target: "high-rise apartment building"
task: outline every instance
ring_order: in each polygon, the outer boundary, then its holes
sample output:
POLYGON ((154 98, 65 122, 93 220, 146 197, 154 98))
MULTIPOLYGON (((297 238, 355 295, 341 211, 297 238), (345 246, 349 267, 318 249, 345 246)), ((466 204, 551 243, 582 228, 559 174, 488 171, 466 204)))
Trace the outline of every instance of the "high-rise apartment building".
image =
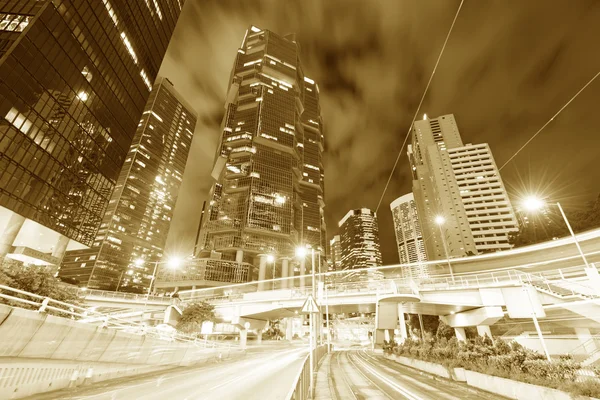
POLYGON ((426 267, 419 266, 419 264, 427 260, 423 238, 416 205, 413 194, 409 193, 394 200, 390 205, 393 218, 396 241, 398 248, 399 258, 400 264, 415 264, 415 267, 406 267, 402 269, 405 276, 424 276, 428 275, 426 267))
MULTIPOLYGON (((221 134, 212 175, 216 181, 211 191, 210 201, 201 236, 200 248, 218 253, 221 259, 258 265, 258 280, 266 278, 267 255, 274 256, 277 269, 285 276, 294 272, 287 257, 293 257, 296 246, 309 246, 317 250, 325 257, 326 241, 324 215, 323 126, 320 114, 318 85, 305 75, 299 57, 299 47, 293 36, 281 36, 253 26, 247 30, 236 56, 230 79, 221 134)), ((249 279, 257 278, 250 273, 249 279)))
POLYGON ((340 235, 335 235, 330 241, 330 247, 329 245, 330 255, 329 259, 331 263, 331 269, 337 271, 342 270, 342 256, 341 239, 340 235))
POLYGON ((67 249, 92 246, 137 126, 179 15, 183 0, 130 1, 122 0, 82 0, 74 2, 39 0, 0 1, 0 232, 4 232, 0 241, 0 260, 9 255, 27 262, 58 264, 67 249))
POLYGON ((75 279, 88 288, 115 289, 139 291, 148 288, 156 263, 161 260, 191 144, 196 121, 196 114, 192 107, 177 93, 168 79, 160 77, 155 84, 142 116, 100 229, 91 249, 68 251, 60 270, 60 276, 75 279))
POLYGON ((354 269, 376 267, 382 265, 377 217, 374 212, 366 208, 351 210, 338 222, 341 241, 341 269, 345 270, 350 269, 354 269))
POLYGON ((446 115, 431 119, 425 118, 414 123, 412 134, 412 143, 409 147, 408 153, 413 175, 413 191, 423 234, 427 256, 431 260, 509 249, 508 234, 518 229, 516 219, 497 167, 487 144, 464 145, 453 115, 446 115))

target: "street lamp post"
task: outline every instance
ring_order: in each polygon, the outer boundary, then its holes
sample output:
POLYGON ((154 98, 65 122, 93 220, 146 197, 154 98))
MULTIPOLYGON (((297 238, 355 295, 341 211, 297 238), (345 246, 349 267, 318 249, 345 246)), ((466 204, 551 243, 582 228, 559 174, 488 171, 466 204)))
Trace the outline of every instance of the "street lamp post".
MULTIPOLYGON (((153 261, 150 263, 154 264, 154 268, 148 290, 146 294, 143 310, 145 313, 149 299, 156 276, 158 265, 162 263, 158 261, 153 261)), ((181 261, 177 258, 170 258, 167 263, 168 267, 174 270, 179 267, 181 261)), ((141 267, 145 262, 142 258, 135 260, 135 266, 141 267)))
POLYGON ((528 298, 531 309, 533 322, 535 327, 541 344, 545 354, 548 361, 552 361, 549 353, 538 321, 536 312, 535 307, 531 298, 529 290, 529 286, 525 286, 523 289, 525 290, 528 298))
MULTIPOLYGON (((557 206, 575 244, 580 255, 584 262, 586 269, 590 267, 588 262, 575 235, 564 211, 562 207, 558 201, 554 204, 557 206)), ((531 211, 539 211, 546 203, 541 199, 531 196, 523 200, 523 205, 526 210, 531 211)))
POLYGON ((443 245, 444 250, 448 265, 451 278, 454 281, 453 269, 452 268, 449 257, 448 252, 447 245, 446 243, 444 234, 442 230, 442 226, 445 222, 446 221, 444 217, 440 215, 439 215, 435 217, 435 223, 438 225, 443 245))

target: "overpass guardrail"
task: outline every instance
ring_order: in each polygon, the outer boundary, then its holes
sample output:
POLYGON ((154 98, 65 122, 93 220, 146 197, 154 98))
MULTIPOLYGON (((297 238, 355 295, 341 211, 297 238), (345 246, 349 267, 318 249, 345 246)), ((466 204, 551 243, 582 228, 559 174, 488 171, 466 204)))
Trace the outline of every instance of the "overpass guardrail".
POLYGON ((86 307, 57 300, 0 284, 0 298, 5 303, 12 306, 36 310, 40 313, 51 313, 61 317, 72 319, 84 324, 100 324, 103 328, 120 330, 129 333, 153 337, 166 341, 187 342, 196 346, 204 348, 228 348, 232 345, 198 338, 196 336, 184 334, 174 329, 161 329, 161 327, 151 327, 145 324, 131 321, 108 314, 102 313, 86 307))
MULTIPOLYGON (((596 297, 595 289, 580 281, 588 278, 584 266, 572 267, 531 273, 513 269, 479 273, 467 273, 414 279, 408 278, 401 278, 339 283, 330 281, 325 284, 330 297, 355 294, 417 294, 422 291, 474 289, 488 287, 527 285, 533 286, 538 289, 551 292, 562 297, 573 296, 596 297)), ((183 304, 198 301, 205 301, 214 304, 242 301, 273 301, 273 297, 267 297, 261 298, 257 293, 278 293, 277 300, 303 298, 313 291, 311 286, 269 290, 259 292, 254 281, 252 285, 247 286, 223 287, 181 292, 181 300, 183 304)))
POLYGON ((307 355, 304 361, 302 368, 295 380, 294 385, 285 400, 305 400, 314 398, 314 385, 316 380, 314 372, 316 372, 320 361, 327 352, 327 345, 321 345, 312 350, 315 362, 314 365, 315 370, 311 375, 309 358, 310 354, 307 355), (311 393, 311 380, 312 384, 313 393, 311 393))

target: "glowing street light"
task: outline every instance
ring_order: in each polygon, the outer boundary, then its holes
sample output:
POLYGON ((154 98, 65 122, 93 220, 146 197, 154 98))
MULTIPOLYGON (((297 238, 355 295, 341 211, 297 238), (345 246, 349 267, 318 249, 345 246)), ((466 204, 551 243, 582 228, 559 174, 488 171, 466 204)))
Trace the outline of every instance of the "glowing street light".
MULTIPOLYGON (((526 210, 531 212, 535 212, 540 210, 548 205, 544 200, 534 196, 527 196, 522 202, 522 207, 526 210)), ((584 254, 568 220, 566 215, 559 202, 554 203, 558 208, 565 223, 583 260, 585 264, 586 268, 590 268, 588 262, 584 254)))
POLYGON ((522 205, 524 209, 531 212, 535 212, 541 210, 546 204, 543 200, 538 198, 534 196, 529 196, 523 200, 522 205))
POLYGON ((304 247, 297 247, 295 253, 297 258, 302 258, 306 257, 307 253, 306 248, 304 247))
POLYGON ((275 257, 274 256, 269 254, 268 256, 267 254, 267 262, 272 263, 275 261, 275 257))
POLYGON ((167 266, 172 269, 178 269, 181 264, 181 260, 177 257, 173 257, 169 259, 167 263, 167 266))
POLYGON ((146 262, 143 259, 139 258, 135 260, 134 263, 136 266, 140 267, 146 262))
POLYGON ((435 217, 435 223, 438 225, 443 225, 445 222, 445 218, 443 216, 439 215, 435 217))

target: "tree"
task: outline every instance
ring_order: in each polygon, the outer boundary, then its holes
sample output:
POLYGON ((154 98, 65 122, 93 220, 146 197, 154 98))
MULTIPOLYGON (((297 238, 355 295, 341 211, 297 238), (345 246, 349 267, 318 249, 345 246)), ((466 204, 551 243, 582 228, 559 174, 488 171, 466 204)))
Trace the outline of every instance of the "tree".
POLYGON ((280 328, 280 321, 278 320, 274 320, 276 321, 272 321, 268 329, 264 332, 263 333, 263 339, 269 340, 270 339, 276 340, 279 337, 283 337, 284 335, 280 328))
POLYGON ((455 336, 455 334, 454 329, 445 323, 441 320, 440 319, 439 324, 436 333, 436 337, 438 340, 444 338, 448 340, 455 336))
MULTIPOLYGON (((432 336, 436 334, 440 321, 439 317, 435 315, 422 315, 423 323, 425 334, 428 334, 432 336)), ((409 314, 408 323, 412 331, 418 331, 418 335, 420 335, 420 323, 417 314, 409 314)))
POLYGON ((214 312, 214 306, 205 302, 198 302, 190 305, 184 309, 176 328, 180 331, 186 333, 196 333, 200 331, 202 323, 206 321, 214 322, 216 319, 214 312))
MULTIPOLYGON (((67 287, 51 274, 36 267, 20 267, 0 270, 0 284, 12 287, 17 289, 74 305, 78 304, 78 298, 77 291, 67 287)), ((0 301, 14 306, 31 309, 36 309, 39 307, 14 301, 5 301, 0 298, 0 301)), ((40 301, 37 299, 33 299, 29 296, 25 295, 10 293, 11 296, 17 297, 29 300, 40 301)))

